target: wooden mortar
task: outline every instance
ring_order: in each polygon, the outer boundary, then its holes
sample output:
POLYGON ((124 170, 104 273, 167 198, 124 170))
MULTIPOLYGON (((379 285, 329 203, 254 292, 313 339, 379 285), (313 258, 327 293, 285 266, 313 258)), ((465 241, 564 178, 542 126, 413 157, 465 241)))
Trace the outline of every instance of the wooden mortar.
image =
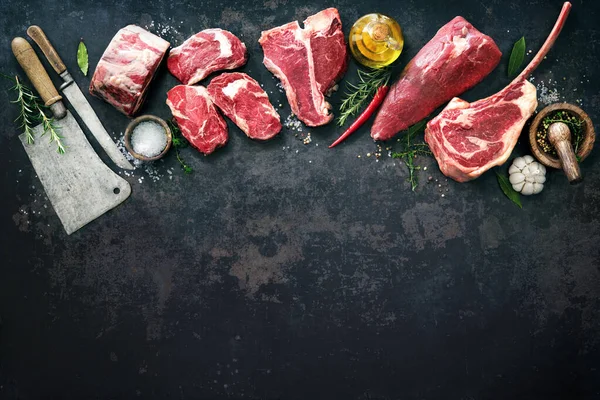
POLYGON ((163 119, 153 115, 144 115, 136 118, 130 122, 125 131, 124 139, 125 147, 132 156, 143 161, 154 161, 163 157, 170 149, 172 142, 172 133, 167 123, 163 119), (152 157, 147 157, 135 152, 131 144, 131 136, 134 129, 138 124, 146 121, 152 121, 157 123, 164 128, 167 142, 162 152, 156 156, 152 157))
POLYGON ((573 184, 577 181, 571 172, 574 171, 574 166, 570 165, 563 168, 561 164, 561 160, 556 156, 551 155, 547 153, 539 146, 536 136, 540 125, 545 117, 550 114, 557 111, 566 111, 583 121, 582 130, 584 138, 577 153, 580 162, 584 160, 590 153, 593 147, 595 140, 595 132, 593 124, 589 116, 580 108, 574 105, 567 103, 555 103, 541 110, 534 119, 529 129, 529 139, 531 148, 534 156, 539 161, 545 166, 558 169, 564 169, 569 175, 574 178, 573 184))

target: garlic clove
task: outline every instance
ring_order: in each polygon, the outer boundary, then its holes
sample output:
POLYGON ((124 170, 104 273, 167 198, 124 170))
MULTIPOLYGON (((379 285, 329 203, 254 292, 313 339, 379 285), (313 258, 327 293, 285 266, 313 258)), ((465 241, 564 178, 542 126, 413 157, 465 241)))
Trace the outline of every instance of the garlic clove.
POLYGON ((522 170, 521 172, 526 176, 530 175, 531 173, 529 166, 525 166, 522 170))
POLYGON ((523 181, 519 183, 517 183, 512 185, 513 189, 518 192, 521 192, 525 184, 525 182, 523 181))
POLYGON ((546 180, 546 179, 545 175, 535 175, 534 178, 536 183, 543 184, 546 180))
POLYGON ((541 172, 545 175, 546 173, 546 169, 544 165, 543 164, 539 164, 541 172))
POLYGON ((530 163, 534 162, 534 158, 531 155, 527 155, 523 157, 525 161, 528 164, 532 164, 530 163))
POLYGON ((521 194, 525 195, 529 195, 533 194, 533 183, 526 182, 523 187, 521 191, 521 194))
POLYGON ((521 168, 520 170, 514 163, 510 166, 508 173, 509 171, 509 175, 512 174, 516 173, 521 172, 521 168))
POLYGON ((514 165, 521 170, 527 165, 527 164, 523 158, 521 157, 519 157, 514 160, 513 165, 514 165))
POLYGON ((518 172, 510 175, 509 178, 510 183, 514 185, 515 184, 525 181, 525 175, 519 172, 518 172))
POLYGON ((534 183, 533 186, 533 193, 531 194, 536 194, 540 193, 543 189, 544 185, 541 183, 534 183))

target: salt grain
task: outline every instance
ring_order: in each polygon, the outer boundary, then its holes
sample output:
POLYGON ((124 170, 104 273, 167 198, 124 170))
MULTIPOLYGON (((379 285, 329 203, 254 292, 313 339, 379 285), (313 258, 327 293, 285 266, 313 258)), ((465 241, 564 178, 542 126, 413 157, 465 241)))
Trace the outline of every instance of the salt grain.
POLYGON ((147 157, 154 157, 160 154, 166 148, 167 140, 165 130, 162 126, 155 122, 149 121, 138 123, 134 129, 131 136, 131 142, 133 150, 137 153, 147 157))

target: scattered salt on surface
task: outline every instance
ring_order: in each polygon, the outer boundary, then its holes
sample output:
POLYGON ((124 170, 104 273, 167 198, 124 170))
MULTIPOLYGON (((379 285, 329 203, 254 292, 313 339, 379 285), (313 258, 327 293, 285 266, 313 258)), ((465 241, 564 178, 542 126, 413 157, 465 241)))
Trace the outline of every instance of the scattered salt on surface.
POLYGON ((302 123, 298 120, 294 114, 289 114, 286 118, 284 122, 284 126, 289 129, 292 130, 299 132, 302 132, 302 123))
POLYGON ((134 151, 146 157, 154 157, 160 154, 164 150, 167 143, 167 137, 164 128, 158 123, 150 121, 146 121, 138 124, 134 129, 131 136, 131 144, 134 151))

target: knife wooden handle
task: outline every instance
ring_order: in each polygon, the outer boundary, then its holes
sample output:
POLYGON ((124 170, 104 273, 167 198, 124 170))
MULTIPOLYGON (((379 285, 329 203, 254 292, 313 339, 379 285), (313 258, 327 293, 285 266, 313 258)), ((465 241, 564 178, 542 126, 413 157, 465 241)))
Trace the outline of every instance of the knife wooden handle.
POLYGON ((59 74, 63 73, 66 69, 65 65, 48 39, 42 29, 39 26, 33 25, 27 29, 27 33, 30 38, 38 45, 52 66, 55 71, 59 74))
POLYGON ((46 106, 50 106, 62 99, 48 75, 35 52, 26 39, 19 37, 15 37, 11 44, 12 50, 17 60, 40 95, 46 106))

